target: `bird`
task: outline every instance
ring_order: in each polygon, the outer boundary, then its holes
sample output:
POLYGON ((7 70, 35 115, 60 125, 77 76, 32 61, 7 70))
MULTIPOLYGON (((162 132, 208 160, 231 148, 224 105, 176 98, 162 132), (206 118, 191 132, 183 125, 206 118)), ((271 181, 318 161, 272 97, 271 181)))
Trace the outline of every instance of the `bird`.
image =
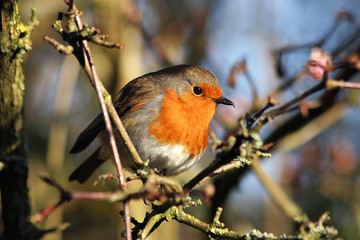
MULTIPOLYGON (((199 160, 207 148, 209 136, 209 126, 218 104, 235 106, 233 102, 222 95, 222 90, 216 77, 210 71, 198 66, 182 64, 165 68, 136 78, 125 85, 120 91, 117 99, 114 103, 115 108, 129 136, 143 161, 149 160, 149 166, 168 176, 177 175, 187 170, 199 160)), ((102 163, 113 157, 109 141, 109 135, 106 129, 103 114, 101 113, 81 132, 70 151, 71 154, 77 154, 89 146, 97 137, 100 141, 100 146, 70 175, 69 180, 84 183, 102 163)), ((119 134, 116 132, 115 137, 123 166, 134 170, 135 166, 119 134)))

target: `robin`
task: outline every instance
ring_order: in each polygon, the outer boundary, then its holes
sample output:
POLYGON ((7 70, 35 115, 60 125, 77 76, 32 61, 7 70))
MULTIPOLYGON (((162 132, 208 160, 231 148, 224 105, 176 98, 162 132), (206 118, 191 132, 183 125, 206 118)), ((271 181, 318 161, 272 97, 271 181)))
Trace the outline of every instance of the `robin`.
MULTIPOLYGON (((189 65, 178 65, 144 75, 133 80, 123 87, 114 105, 120 118, 141 158, 145 160, 149 159, 149 166, 157 169, 167 175, 177 175, 187 170, 202 157, 207 147, 209 135, 209 125, 218 104, 233 105, 235 104, 222 96, 222 90, 215 76, 209 71, 201 67, 189 65)), ((76 180, 81 183, 85 182, 96 169, 106 160, 113 157, 109 142, 109 137, 105 125, 102 112, 94 119, 84 131, 80 134, 70 152, 74 154, 82 151, 98 136, 102 145, 70 175, 69 180, 76 180)), ((120 137, 117 133, 116 139, 123 165, 133 169, 134 165, 120 137)))

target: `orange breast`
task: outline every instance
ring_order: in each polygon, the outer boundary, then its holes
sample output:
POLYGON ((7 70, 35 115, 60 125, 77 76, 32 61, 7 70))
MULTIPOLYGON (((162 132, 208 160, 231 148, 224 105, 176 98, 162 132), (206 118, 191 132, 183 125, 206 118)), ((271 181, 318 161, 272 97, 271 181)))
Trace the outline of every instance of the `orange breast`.
MULTIPOLYGON (((161 104, 161 109, 159 115, 149 125, 149 133, 155 136, 160 143, 169 144, 179 144, 183 146, 188 150, 189 154, 197 155, 206 149, 208 142, 208 134, 209 124, 215 112, 216 103, 207 97, 203 96, 204 97, 195 96, 190 90, 181 96, 180 96, 173 90, 167 90, 161 104)), ((221 95, 221 88, 217 88, 216 95, 221 95)))

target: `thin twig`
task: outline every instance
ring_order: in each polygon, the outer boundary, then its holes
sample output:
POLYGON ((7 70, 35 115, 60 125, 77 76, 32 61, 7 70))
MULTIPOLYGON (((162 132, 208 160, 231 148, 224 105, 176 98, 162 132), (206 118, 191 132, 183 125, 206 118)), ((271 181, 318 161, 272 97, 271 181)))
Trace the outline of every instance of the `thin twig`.
POLYGON ((30 217, 30 221, 33 223, 38 223, 43 221, 44 220, 51 214, 59 207, 64 203, 67 201, 64 199, 60 199, 57 203, 42 210, 41 211, 34 214, 30 217))
POLYGON ((270 178, 264 171, 261 166, 261 162, 256 158, 252 160, 252 164, 251 166, 255 173, 258 177, 276 203, 285 213, 289 218, 294 219, 295 219, 303 215, 302 209, 298 207, 296 203, 292 201, 279 185, 270 178))
POLYGON ((304 93, 285 104, 267 113, 266 116, 267 118, 263 120, 263 123, 265 123, 269 121, 268 119, 271 118, 273 118, 279 115, 280 115, 289 109, 293 105, 298 103, 307 97, 319 91, 324 89, 325 86, 324 81, 322 81, 316 85, 312 88, 304 92, 304 93))
POLYGON ((47 36, 44 36, 43 39, 47 42, 51 44, 55 47, 56 50, 65 55, 67 55, 72 54, 74 49, 73 48, 71 45, 68 45, 66 46, 60 43, 54 39, 47 36))
POLYGON ((217 169, 224 164, 219 161, 214 161, 214 162, 204 169, 192 179, 187 183, 185 184, 183 188, 185 194, 189 192, 194 188, 199 185, 200 182, 204 182, 205 181, 204 179, 208 177, 211 174, 217 169))
POLYGON ((360 83, 358 82, 347 82, 339 80, 339 81, 331 79, 329 79, 326 83, 326 87, 327 89, 340 88, 358 89, 360 89, 360 83))
POLYGON ((245 234, 238 233, 230 230, 227 228, 212 227, 211 224, 210 224, 203 222, 189 214, 185 213, 182 209, 177 209, 177 211, 174 211, 174 216, 173 214, 174 219, 181 223, 188 225, 197 229, 208 235, 216 237, 217 236, 226 238, 231 239, 245 239, 245 234))
POLYGON ((335 17, 335 21, 326 34, 319 40, 309 43, 302 44, 300 45, 283 47, 278 49, 274 50, 274 52, 280 52, 284 53, 285 52, 287 53, 301 49, 308 48, 318 47, 322 47, 327 40, 331 38, 339 27, 342 22, 345 21, 353 22, 354 17, 351 13, 347 12, 339 12, 336 18, 335 17))
POLYGON ((237 137, 233 137, 234 141, 231 145, 228 150, 224 150, 218 153, 216 158, 209 166, 204 169, 187 183, 183 186, 183 191, 185 194, 189 192, 194 188, 208 179, 211 174, 215 174, 217 175, 221 173, 230 169, 239 166, 235 163, 230 163, 233 161, 238 161, 243 165, 247 164, 241 160, 234 160, 235 158, 239 156, 239 147, 243 140, 244 140, 243 136, 237 135, 237 137), (231 164, 228 167, 227 164, 231 164))
POLYGON ((227 164, 220 167, 212 172, 202 179, 195 185, 191 188, 194 188, 200 185, 206 181, 225 172, 235 168, 239 168, 245 165, 240 161, 235 160, 227 164))
POLYGON ((139 31, 143 39, 150 49, 154 51, 154 52, 158 57, 162 64, 166 66, 170 66, 174 64, 172 62, 165 50, 163 46, 158 42, 154 40, 154 37, 149 34, 146 30, 141 22, 141 16, 140 12, 141 10, 135 6, 132 6, 133 10, 137 11, 137 14, 131 14, 125 11, 125 15, 129 21, 129 22, 133 24, 135 28, 139 31))
POLYGON ((243 60, 235 63, 232 68, 230 74, 228 78, 228 84, 230 87, 234 87, 236 83, 236 82, 235 78, 237 74, 244 74, 245 78, 247 81, 251 90, 252 94, 253 102, 257 104, 258 98, 259 100, 257 88, 256 87, 255 82, 250 74, 247 69, 247 64, 246 59, 243 60))
MULTIPOLYGON (((162 180, 158 181, 158 176, 156 175, 149 176, 149 181, 146 182, 141 190, 132 193, 125 191, 120 190, 113 192, 98 192, 76 191, 69 191, 65 190, 62 186, 52 179, 46 176, 40 176, 41 180, 57 189, 60 193, 60 199, 57 203, 46 208, 34 214, 31 218, 31 222, 38 222, 42 221, 52 213, 59 207, 63 204, 72 200, 94 200, 98 201, 119 202, 129 202, 129 200, 143 198, 151 201, 156 200, 163 202, 168 201, 169 197, 165 193, 161 191, 160 185, 162 180)), ((180 195, 180 193, 176 193, 172 195, 180 195)))
POLYGON ((246 69, 244 73, 245 76, 249 84, 252 94, 253 99, 252 100, 255 104, 255 106, 258 101, 259 99, 257 88, 255 84, 255 82, 250 74, 247 69, 246 69))
MULTIPOLYGON (((108 109, 105 103, 104 95, 102 89, 104 89, 100 84, 100 80, 98 76, 94 65, 93 60, 89 46, 86 39, 82 40, 83 47, 86 57, 86 61, 89 65, 91 73, 91 78, 93 81, 98 97, 104 117, 106 128, 109 134, 111 148, 112 150, 115 163, 119 179, 119 185, 121 190, 126 190, 127 185, 124 177, 123 168, 120 160, 120 156, 117 147, 116 141, 113 130, 111 121, 109 116, 108 109)), ((132 238, 131 231, 130 212, 128 200, 123 203, 124 213, 124 217, 126 237, 127 240, 131 240, 132 238)), ((74 4, 69 4, 72 8, 68 10, 75 12, 75 22, 79 31, 83 30, 83 26, 80 17, 77 13, 78 12, 74 4)), ((107 105, 114 108, 112 104, 110 99, 108 97, 107 105)), ((121 121, 118 116, 118 120, 120 123, 121 121)), ((117 114, 114 115, 119 116, 117 114)))
MULTIPOLYGON (((290 53, 291 51, 295 51, 301 49, 307 48, 322 47, 326 41, 332 37, 342 21, 352 21, 352 16, 349 12, 344 14, 339 14, 334 23, 330 28, 323 38, 319 40, 314 42, 301 45, 284 47, 274 50, 273 53, 276 56, 281 56, 277 60, 277 65, 281 66, 281 58, 284 53, 290 53)), ((360 33, 360 29, 358 29, 346 39, 344 41, 340 41, 339 45, 331 52, 332 58, 335 59, 342 51, 353 43, 358 37, 360 33)), ((299 72, 293 77, 287 78, 289 79, 278 87, 271 95, 275 97, 279 94, 284 90, 292 86, 294 82, 295 82, 304 77, 307 76, 307 72, 305 68, 299 72)))
POLYGON ((119 50, 123 50, 124 48, 124 44, 116 43, 111 43, 103 40, 109 38, 109 36, 107 35, 96 35, 90 39, 90 41, 100 46, 102 46, 108 48, 115 48, 119 50))
MULTIPOLYGON (((126 184, 120 159, 112 126, 108 110, 106 106, 103 92, 100 85, 100 80, 98 76, 94 65, 93 60, 89 46, 87 40, 82 40, 84 50, 86 57, 87 62, 88 62, 91 73, 91 78, 93 81, 98 97, 100 103, 101 109, 104 115, 104 119, 107 131, 108 131, 110 140, 110 144, 112 149, 113 155, 118 173, 119 181, 122 190, 126 190, 126 184)), ((79 16, 75 14, 75 21, 80 31, 82 29, 82 25, 79 16)))
POLYGON ((280 102, 276 100, 270 95, 269 95, 267 99, 267 103, 264 107, 254 114, 252 118, 255 119, 259 118, 265 111, 271 107, 275 106, 276 105, 280 104, 280 102))

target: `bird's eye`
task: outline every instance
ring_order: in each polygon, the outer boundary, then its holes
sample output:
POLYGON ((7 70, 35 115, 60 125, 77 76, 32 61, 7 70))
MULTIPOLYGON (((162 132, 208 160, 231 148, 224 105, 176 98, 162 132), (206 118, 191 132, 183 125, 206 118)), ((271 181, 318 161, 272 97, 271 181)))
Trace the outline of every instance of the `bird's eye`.
POLYGON ((195 86, 193 88, 193 93, 198 96, 200 96, 203 92, 204 91, 200 88, 201 87, 195 86))

